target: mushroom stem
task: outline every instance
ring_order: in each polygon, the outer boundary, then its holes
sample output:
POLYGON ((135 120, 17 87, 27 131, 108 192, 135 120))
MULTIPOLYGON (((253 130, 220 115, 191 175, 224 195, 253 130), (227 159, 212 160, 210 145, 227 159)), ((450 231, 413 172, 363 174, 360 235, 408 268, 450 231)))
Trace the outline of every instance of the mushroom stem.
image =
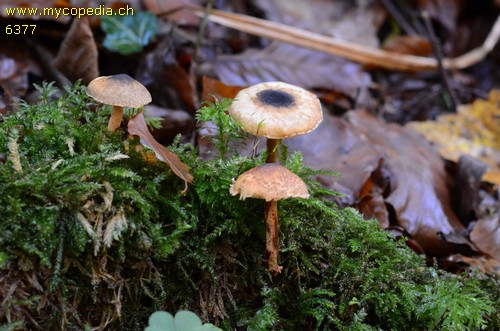
POLYGON ((120 127, 122 119, 123 111, 123 107, 119 106, 113 106, 113 110, 110 118, 108 124, 108 130, 114 132, 112 131, 116 131, 116 129, 120 127))
POLYGON ((279 250, 278 220, 278 216, 277 201, 273 200, 271 201, 266 201, 265 206, 266 237, 266 251, 268 259, 268 270, 274 275, 280 274, 283 267, 278 265, 278 261, 277 261, 279 250))
POLYGON ((277 163, 278 157, 277 149, 280 141, 280 139, 276 139, 268 138, 267 141, 267 150, 268 154, 266 159, 266 163, 277 163))

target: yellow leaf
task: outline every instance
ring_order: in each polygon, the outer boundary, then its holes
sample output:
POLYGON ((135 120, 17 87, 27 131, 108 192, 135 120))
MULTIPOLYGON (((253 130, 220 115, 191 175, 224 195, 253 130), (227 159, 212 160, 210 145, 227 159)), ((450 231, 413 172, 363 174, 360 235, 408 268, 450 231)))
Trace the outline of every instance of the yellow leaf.
POLYGON ((407 126, 415 130, 421 134, 437 148, 443 158, 454 161, 458 161, 459 157, 466 154, 477 158, 489 164, 489 168, 483 177, 484 180, 500 185, 500 90, 490 90, 489 100, 477 100, 471 104, 459 106, 457 114, 448 114, 439 116, 435 121, 419 122, 410 122, 407 126))

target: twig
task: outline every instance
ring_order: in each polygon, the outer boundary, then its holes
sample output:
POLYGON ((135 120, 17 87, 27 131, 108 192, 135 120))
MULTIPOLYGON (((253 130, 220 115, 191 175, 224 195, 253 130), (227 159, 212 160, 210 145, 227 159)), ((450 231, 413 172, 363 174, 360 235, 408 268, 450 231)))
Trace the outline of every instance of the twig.
POLYGON ((443 63, 443 56, 442 49, 431 23, 430 16, 427 11, 423 11, 421 15, 422 15, 429 37, 432 47, 434 53, 438 64, 438 70, 442 79, 444 86, 448 93, 450 97, 450 107, 453 112, 456 112, 457 106, 459 102, 455 92, 452 87, 448 73, 444 68, 443 63))
POLYGON ((206 27, 208 22, 208 18, 213 8, 214 0, 209 0, 206 5, 206 12, 201 21, 197 37, 194 57, 195 61, 199 61, 199 56, 201 45, 202 44, 205 33, 206 27))
MULTIPOLYGON (((433 58, 396 53, 362 45, 315 33, 294 27, 249 16, 216 10, 212 10, 208 19, 213 22, 251 34, 284 42, 342 57, 362 64, 374 66, 391 70, 409 71, 438 70, 437 60, 433 58)), ((481 61, 494 47, 500 37, 500 15, 482 46, 480 46, 461 56, 451 59, 443 58, 443 67, 448 70, 455 69, 464 69, 481 61)), ((199 7, 185 6, 161 14, 162 16, 167 15, 179 10, 188 10, 200 17, 206 16, 205 10, 199 7)))
POLYGON ((416 35, 417 33, 415 29, 409 24, 405 18, 394 4, 392 0, 379 0, 392 17, 402 29, 406 34, 412 35, 416 35))

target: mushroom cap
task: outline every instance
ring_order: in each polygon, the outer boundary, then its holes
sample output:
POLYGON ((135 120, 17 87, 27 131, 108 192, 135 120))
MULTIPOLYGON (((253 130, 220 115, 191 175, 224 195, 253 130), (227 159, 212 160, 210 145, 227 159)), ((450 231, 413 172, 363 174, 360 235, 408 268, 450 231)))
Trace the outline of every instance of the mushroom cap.
POLYGON ((119 75, 103 76, 96 78, 89 83, 86 90, 88 95, 101 103, 109 105, 134 108, 138 108, 150 103, 152 99, 150 92, 142 84, 126 74, 117 74, 119 75))
POLYGON ((243 130, 253 135, 262 136, 273 139, 281 139, 295 136, 307 133, 315 129, 323 119, 323 115, 320 101, 314 94, 300 87, 282 82, 267 82, 254 85, 242 90, 236 95, 235 100, 229 109, 229 113, 236 121, 242 125, 243 130))
POLYGON ((242 201, 248 197, 264 199, 267 201, 275 201, 292 197, 305 198, 309 198, 309 193, 306 185, 301 178, 280 164, 274 163, 267 163, 251 169, 240 175, 230 188, 230 192, 233 196, 239 194, 242 201))

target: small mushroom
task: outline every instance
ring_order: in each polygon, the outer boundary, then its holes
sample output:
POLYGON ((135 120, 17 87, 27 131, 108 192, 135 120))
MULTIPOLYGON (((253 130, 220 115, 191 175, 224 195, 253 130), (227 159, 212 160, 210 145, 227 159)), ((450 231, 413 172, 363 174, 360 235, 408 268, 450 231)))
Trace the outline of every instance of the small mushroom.
POLYGON ((151 95, 144 85, 129 76, 125 74, 120 74, 116 75, 99 77, 91 81, 87 87, 86 91, 89 96, 101 103, 114 106, 108 125, 108 129, 113 132, 120 126, 123 113, 123 107, 138 108, 150 103, 152 99, 151 95))
POLYGON ((240 195, 240 199, 253 198, 265 199, 266 244, 266 252, 268 259, 268 270, 274 275, 280 274, 283 266, 279 266, 277 261, 279 249, 278 222, 278 213, 277 204, 278 200, 294 197, 303 198, 309 198, 309 193, 306 185, 302 179, 285 167, 276 163, 267 163, 251 169, 240 175, 230 188, 231 195, 240 195))
POLYGON ((282 82, 267 82, 254 85, 240 91, 236 96, 228 112, 236 121, 240 123, 244 131, 254 135, 267 137, 267 147, 268 155, 267 162, 277 162, 277 156, 276 149, 281 139, 305 134, 315 129, 322 120, 323 116, 320 101, 314 94, 302 88, 282 82))

